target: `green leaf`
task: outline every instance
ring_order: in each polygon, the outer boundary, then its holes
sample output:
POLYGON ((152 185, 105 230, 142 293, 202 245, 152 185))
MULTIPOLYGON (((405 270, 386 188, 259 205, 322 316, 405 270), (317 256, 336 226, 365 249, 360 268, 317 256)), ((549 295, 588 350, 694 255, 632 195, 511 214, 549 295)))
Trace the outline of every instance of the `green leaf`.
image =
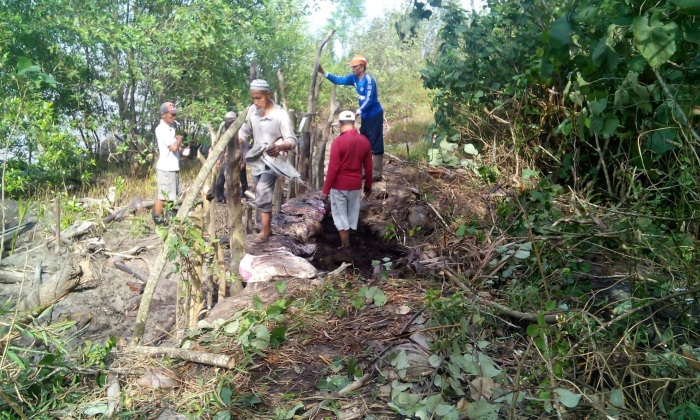
POLYGON ((104 415, 108 410, 109 409, 108 404, 90 404, 82 413, 86 416, 91 416, 104 415))
POLYGON ((231 419, 231 415, 230 412, 226 411, 219 411, 214 415, 213 420, 229 420, 231 419))
POLYGON ((530 257, 532 247, 532 243, 530 241, 519 246, 518 250, 515 252, 514 257, 518 259, 526 259, 530 257))
POLYGON ((352 383, 348 376, 340 375, 328 376, 330 377, 320 379, 316 384, 316 387, 321 390, 330 391, 337 391, 352 383))
POLYGON ((592 114, 592 115, 597 116, 599 115, 606 109, 607 105, 607 98, 601 98, 601 99, 593 101, 588 100, 588 107, 592 114))
POLYGON ((463 224, 460 224, 455 233, 455 236, 459 237, 463 237, 465 235, 467 227, 463 224))
POLYGON ((32 61, 26 57, 22 57, 18 60, 17 67, 17 75, 22 76, 30 72, 37 72, 42 69, 36 65, 32 65, 32 61))
POLYGON ((411 366, 408 361, 407 355, 405 350, 401 350, 393 355, 389 360, 392 365, 398 370, 406 369, 411 366))
POLYGON ((467 416, 471 419, 488 420, 498 420, 498 414, 500 409, 499 405, 492 404, 484 400, 479 400, 468 405, 466 412, 467 416))
POLYGON ((255 295, 253 298, 252 303, 253 301, 253 309, 258 310, 264 309, 263 308, 264 306, 262 301, 258 295, 255 295))
POLYGON ((393 380, 391 386, 393 390, 401 391, 399 392, 405 391, 411 388, 413 385, 409 383, 403 383, 397 380, 393 380))
POLYGON ((607 116, 604 120, 602 131, 603 136, 606 138, 610 137, 614 135, 620 123, 619 119, 613 116, 607 116))
POLYGON ((464 153, 468 155, 474 156, 478 156, 479 154, 478 150, 476 148, 473 144, 469 143, 464 145, 464 153))
POLYGON ((608 402, 608 406, 611 406, 615 408, 621 409, 625 407, 624 398, 624 394, 622 389, 614 389, 610 392, 608 402))
POLYGON ((279 281, 275 283, 275 287, 277 291, 277 292, 281 294, 285 292, 287 288, 287 285, 285 281, 279 281))
POLYGON ((227 334, 232 335, 237 333, 239 329, 240 325, 240 321, 239 320, 235 320, 233 321, 228 323, 224 325, 224 332, 227 334))
POLYGON ((270 335, 269 331, 265 325, 260 325, 255 329, 256 334, 256 338, 250 341, 250 345, 258 349, 265 349, 269 346, 270 340, 270 335))
POLYGON ((6 353, 7 357, 8 357, 18 365, 22 370, 26 370, 26 366, 24 362, 17 354, 10 350, 7 350, 6 353))
POLYGON ((493 378, 497 376, 501 373, 501 370, 496 367, 492 359, 483 353, 478 352, 479 362, 483 376, 490 378, 493 378))
POLYGON ((675 37, 678 26, 675 22, 663 24, 660 13, 655 13, 650 19, 646 16, 638 16, 634 18, 632 26, 634 35, 635 44, 644 58, 647 60, 652 67, 658 67, 662 64, 666 63, 676 51, 675 37))
POLYGON ((380 290, 379 290, 375 293, 374 298, 374 305, 378 307, 382 307, 383 306, 388 302, 388 298, 384 292, 380 290))
POLYGON ((528 168, 523 168, 522 171, 522 176, 523 180, 527 180, 531 178, 536 177, 541 173, 537 170, 533 170, 528 168))
POLYGON ((700 15, 700 2, 697 0, 670 0, 678 9, 686 14, 693 15, 697 16, 700 15))
POLYGON ((283 325, 279 325, 272 330, 270 334, 270 341, 274 346, 278 346, 285 341, 286 335, 287 327, 283 325))
POLYGON ((676 139, 675 130, 666 128, 664 129, 656 130, 644 139, 645 147, 658 155, 662 155, 677 148, 672 142, 676 139))
POLYGON ((444 358, 438 355, 434 354, 432 354, 428 359, 429 364, 434 368, 438 368, 442 363, 444 359, 444 358))
POLYGON ((301 403, 299 403, 296 405, 291 409, 286 412, 286 419, 291 419, 295 416, 297 411, 304 408, 304 405, 301 403))
POLYGON ((557 388, 555 391, 558 397, 558 401, 565 406, 569 408, 573 408, 577 407, 581 399, 582 394, 575 394, 568 390, 561 388, 557 388))
POLYGON ((528 337, 533 337, 531 338, 539 337, 541 332, 540 333, 540 329, 539 325, 535 324, 530 324, 526 329, 526 333, 528 337))
POLYGON ((445 419, 458 420, 460 415, 455 406, 447 404, 439 404, 435 410, 435 414, 445 419))
POLYGON ((222 387, 220 391, 220 397, 223 403, 226 407, 230 406, 233 394, 231 388, 227 387, 222 387))
POLYGON ((548 36, 550 41, 550 45, 555 48, 559 48, 569 44, 571 41, 571 26, 566 17, 562 17, 555 20, 552 24, 548 33, 548 36))

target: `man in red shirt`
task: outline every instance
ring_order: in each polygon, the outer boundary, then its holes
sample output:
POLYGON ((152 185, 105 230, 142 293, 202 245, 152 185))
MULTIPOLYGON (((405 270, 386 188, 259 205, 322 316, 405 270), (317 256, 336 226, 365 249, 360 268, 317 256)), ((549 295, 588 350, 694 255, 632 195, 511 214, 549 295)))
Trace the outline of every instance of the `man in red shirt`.
POLYGON ((357 230, 362 194, 363 168, 366 175, 364 189, 365 195, 370 195, 372 183, 372 152, 369 140, 354 128, 355 114, 351 111, 342 111, 339 116, 340 130, 341 134, 332 143, 327 173, 322 192, 322 200, 327 201, 330 194, 331 208, 334 223, 339 232, 341 243, 340 249, 350 248, 349 229, 357 230))

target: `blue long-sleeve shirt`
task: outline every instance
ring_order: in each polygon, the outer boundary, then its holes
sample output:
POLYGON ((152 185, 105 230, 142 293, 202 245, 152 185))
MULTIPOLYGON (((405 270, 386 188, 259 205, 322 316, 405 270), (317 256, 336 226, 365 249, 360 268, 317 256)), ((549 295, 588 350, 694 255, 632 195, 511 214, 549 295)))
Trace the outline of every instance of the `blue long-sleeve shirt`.
POLYGON ((339 76, 326 72, 325 76, 328 80, 337 85, 354 85, 358 96, 359 108, 362 118, 371 118, 381 113, 383 109, 378 99, 378 91, 376 81, 374 78, 367 74, 360 80, 357 76, 350 74, 343 76, 339 76))

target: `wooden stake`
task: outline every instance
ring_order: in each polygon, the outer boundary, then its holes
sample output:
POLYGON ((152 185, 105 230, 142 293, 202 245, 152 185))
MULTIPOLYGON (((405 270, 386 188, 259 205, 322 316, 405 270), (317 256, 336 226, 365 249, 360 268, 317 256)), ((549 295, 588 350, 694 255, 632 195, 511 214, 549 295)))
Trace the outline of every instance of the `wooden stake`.
POLYGON ((58 196, 55 198, 56 210, 56 225, 55 248, 55 253, 58 254, 60 253, 60 245, 61 223, 61 210, 60 199, 58 196))

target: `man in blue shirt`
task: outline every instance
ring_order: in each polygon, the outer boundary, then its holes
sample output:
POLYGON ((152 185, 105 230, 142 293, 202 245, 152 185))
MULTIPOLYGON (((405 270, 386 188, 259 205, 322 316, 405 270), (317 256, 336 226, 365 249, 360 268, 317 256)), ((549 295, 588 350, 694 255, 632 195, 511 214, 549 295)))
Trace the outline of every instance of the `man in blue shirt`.
POLYGON ((359 106, 355 114, 360 114, 362 119, 360 133, 369 139, 372 148, 374 173, 373 181, 382 181, 384 147, 383 142, 383 124, 384 116, 383 109, 378 99, 378 91, 376 81, 373 77, 366 73, 367 61, 365 57, 357 55, 348 63, 352 70, 352 74, 341 76, 334 75, 323 70, 323 66, 319 65, 318 69, 328 80, 337 85, 354 85, 357 93, 359 106))

